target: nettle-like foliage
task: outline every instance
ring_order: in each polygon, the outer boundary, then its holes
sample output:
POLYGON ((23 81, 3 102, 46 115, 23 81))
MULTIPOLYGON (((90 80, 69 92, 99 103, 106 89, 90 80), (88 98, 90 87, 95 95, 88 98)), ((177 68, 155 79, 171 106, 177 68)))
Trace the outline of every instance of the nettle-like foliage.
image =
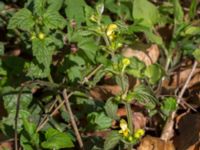
MULTIPOLYGON (((21 49, 21 54, 18 56, 8 56, 0 60, 0 88, 4 106, 8 115, 1 120, 0 127, 4 134, 12 137, 14 131, 18 135, 20 145, 24 150, 45 149, 58 149, 75 147, 77 133, 74 133, 73 129, 70 125, 71 121, 69 110, 67 111, 63 104, 61 93, 63 89, 67 90, 75 119, 78 123, 79 129, 83 136, 83 141, 93 143, 85 145, 85 149, 101 149, 108 150, 113 149, 118 146, 120 149, 127 148, 131 150, 134 145, 137 144, 145 133, 144 129, 134 129, 132 122, 132 113, 131 106, 133 102, 143 105, 147 115, 152 116, 158 113, 164 120, 169 116, 171 112, 177 109, 176 98, 170 97, 158 98, 155 93, 156 89, 159 89, 163 77, 167 75, 170 67, 174 67, 180 59, 181 54, 188 56, 193 56, 199 61, 200 51, 198 47, 200 28, 191 23, 195 16, 196 5, 195 1, 192 2, 188 18, 184 19, 184 14, 181 6, 178 0, 172 0, 164 2, 160 5, 156 5, 147 0, 120 0, 116 2, 115 0, 96 1, 72 0, 29 0, 24 4, 24 8, 18 9, 14 12, 6 14, 9 19, 7 26, 8 32, 7 37, 10 41, 15 40, 14 46, 21 49), (162 55, 160 60, 146 64, 143 60, 138 57, 126 57, 121 53, 128 47, 130 48, 142 44, 157 44, 162 55), (105 101, 97 102, 90 95, 90 90, 94 87, 104 82, 104 77, 109 77, 112 81, 120 87, 120 92, 116 95, 111 96, 105 101), (174 28, 170 41, 164 41, 162 35, 158 35, 157 28, 165 26, 169 24, 174 28), (108 130, 112 130, 105 140, 98 138, 87 137, 86 132, 97 130, 108 130), (127 112, 126 120, 117 116, 117 112, 118 108, 124 106, 127 112), (112 129, 112 121, 119 122, 118 128, 112 129), (131 78, 138 81, 137 86, 129 82, 131 78), (175 49, 180 55, 173 56, 175 49), (59 109, 60 115, 54 115, 59 109)), ((8 46, 6 43, 0 43, 0 55, 4 57, 4 52, 8 46)))

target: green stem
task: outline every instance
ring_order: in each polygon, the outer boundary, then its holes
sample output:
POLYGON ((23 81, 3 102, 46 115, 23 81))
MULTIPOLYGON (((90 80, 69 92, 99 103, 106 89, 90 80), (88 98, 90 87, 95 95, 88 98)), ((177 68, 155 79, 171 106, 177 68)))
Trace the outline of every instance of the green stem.
MULTIPOLYGON (((126 112, 127 110, 127 115, 128 127, 130 131, 131 136, 133 133, 133 129, 132 116, 131 104, 126 102, 125 104, 126 112)), ((132 148, 133 144, 129 144, 128 146, 128 150, 132 150, 132 148)))

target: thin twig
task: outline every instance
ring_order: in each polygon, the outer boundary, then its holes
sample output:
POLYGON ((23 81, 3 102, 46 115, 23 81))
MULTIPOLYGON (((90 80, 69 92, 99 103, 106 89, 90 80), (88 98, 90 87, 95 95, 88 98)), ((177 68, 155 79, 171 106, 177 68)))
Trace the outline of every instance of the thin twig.
POLYGON ((87 82, 88 82, 88 81, 100 68, 104 65, 102 64, 99 65, 91 72, 85 77, 81 83, 82 85, 87 82))
POLYGON ((18 150, 18 134, 17 129, 18 125, 18 121, 20 106, 20 100, 21 96, 24 86, 21 86, 20 90, 19 91, 18 97, 17 98, 16 107, 15 122, 15 131, 14 136, 15 150, 18 150))
MULTIPOLYGON (((176 111, 178 110, 176 110, 172 112, 167 121, 163 129, 162 136, 161 134, 161 139, 162 139, 166 141, 167 141, 171 138, 173 137, 174 131, 173 129, 175 116, 176 116, 176 111)), ((196 60, 193 65, 192 69, 183 87, 179 95, 178 94, 177 102, 177 106, 179 105, 182 99, 184 93, 194 73, 198 63, 196 60)))
MULTIPOLYGON (((82 85, 86 83, 86 81, 87 83, 89 79, 104 65, 101 64, 99 65, 93 70, 84 78, 82 82, 80 82, 82 85)), ((47 116, 45 116, 43 120, 39 123, 39 126, 38 126, 36 131, 39 132, 43 127, 49 120, 49 117, 47 116)), ((64 105, 65 101, 61 101, 63 102, 60 102, 59 106, 57 107, 56 108, 50 115, 51 118, 63 105, 64 105)), ((68 98, 74 93, 72 92, 68 94, 68 98)))
MULTIPOLYGON (((56 114, 57 111, 64 105, 65 101, 62 101, 54 110, 49 116, 52 117, 56 114)), ((40 122, 40 125, 38 127, 36 131, 39 132, 43 127, 49 120, 49 117, 45 117, 44 122, 43 120, 41 124, 40 122)), ((73 92, 69 93, 67 98, 69 99, 73 94, 73 92)))
POLYGON ((65 101, 69 115, 71 123, 72 123, 72 126, 74 130, 76 137, 80 147, 80 149, 84 149, 83 140, 82 142, 81 136, 78 129, 75 119, 73 113, 71 109, 70 103, 68 98, 66 89, 64 89, 63 92, 64 101, 65 101))

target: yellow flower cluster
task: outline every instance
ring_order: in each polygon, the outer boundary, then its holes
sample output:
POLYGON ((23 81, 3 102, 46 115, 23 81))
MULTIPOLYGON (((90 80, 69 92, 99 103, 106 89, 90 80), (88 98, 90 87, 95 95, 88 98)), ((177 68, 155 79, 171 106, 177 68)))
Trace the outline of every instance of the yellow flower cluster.
POLYGON ((129 135, 130 131, 128 128, 128 124, 127 124, 126 120, 122 119, 120 121, 120 126, 121 130, 119 130, 119 134, 120 133, 125 137, 127 137, 129 135))
POLYGON ((109 25, 108 26, 106 32, 106 34, 111 42, 112 41, 114 40, 116 36, 115 32, 118 28, 119 27, 115 24, 111 24, 109 25))
POLYGON ((120 122, 120 127, 121 129, 119 131, 120 135, 121 133, 123 137, 130 142, 133 142, 131 143, 138 141, 144 134, 146 132, 142 129, 137 129, 132 136, 128 127, 128 125, 126 121, 127 120, 121 119, 120 122))

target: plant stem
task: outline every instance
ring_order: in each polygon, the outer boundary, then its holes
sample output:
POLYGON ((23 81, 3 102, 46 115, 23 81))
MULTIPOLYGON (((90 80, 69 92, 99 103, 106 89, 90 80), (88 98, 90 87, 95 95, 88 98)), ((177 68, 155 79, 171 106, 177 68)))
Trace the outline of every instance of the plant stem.
MULTIPOLYGON (((126 112, 127 110, 127 115, 128 127, 130 131, 131 134, 133 134, 133 129, 132 116, 131 104, 126 102, 125 104, 126 112)), ((132 150, 132 146, 134 145, 131 144, 129 145, 128 146, 128 150, 132 150)))

